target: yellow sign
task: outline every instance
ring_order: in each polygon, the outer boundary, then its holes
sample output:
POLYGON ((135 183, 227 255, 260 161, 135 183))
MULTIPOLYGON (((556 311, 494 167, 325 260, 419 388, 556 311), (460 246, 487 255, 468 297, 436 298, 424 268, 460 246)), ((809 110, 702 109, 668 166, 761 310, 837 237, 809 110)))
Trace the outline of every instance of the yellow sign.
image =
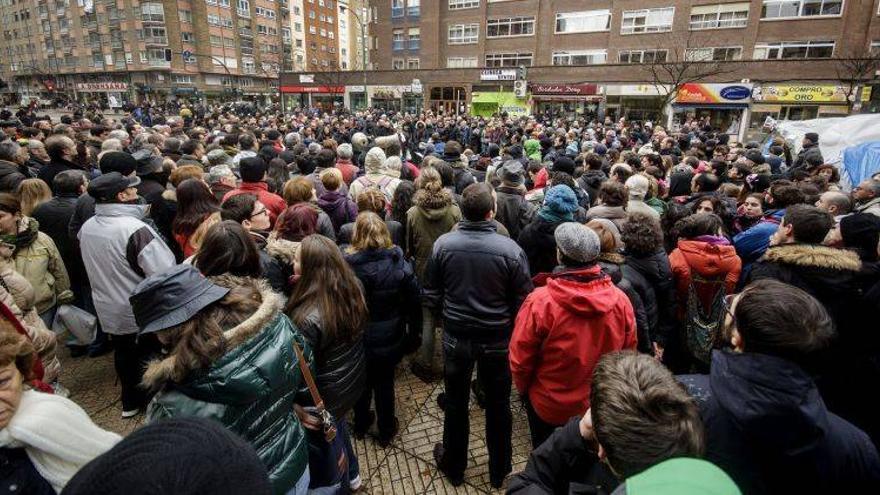
MULTIPOLYGON (((757 102, 774 103, 802 103, 806 104, 817 103, 840 103, 842 104, 847 102, 846 88, 842 86, 824 85, 787 85, 783 86, 762 86, 755 89, 753 93, 753 100, 757 102)), ((870 89, 868 89, 868 94, 870 97, 870 89)))

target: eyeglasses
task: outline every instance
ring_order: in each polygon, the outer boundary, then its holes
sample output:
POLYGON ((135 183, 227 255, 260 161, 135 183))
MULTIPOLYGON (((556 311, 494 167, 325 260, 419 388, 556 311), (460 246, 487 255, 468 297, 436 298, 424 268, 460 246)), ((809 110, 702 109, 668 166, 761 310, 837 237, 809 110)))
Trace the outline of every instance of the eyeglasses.
POLYGON ((269 213, 268 212, 266 208, 264 208, 260 210, 255 212, 251 215, 251 219, 252 218, 265 214, 269 213))

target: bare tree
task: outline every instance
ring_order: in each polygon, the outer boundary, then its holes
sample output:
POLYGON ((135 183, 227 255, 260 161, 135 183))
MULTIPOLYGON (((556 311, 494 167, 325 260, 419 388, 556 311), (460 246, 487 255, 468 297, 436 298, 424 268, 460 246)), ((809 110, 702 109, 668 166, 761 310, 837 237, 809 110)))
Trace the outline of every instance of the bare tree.
POLYGON ((848 50, 834 61, 837 78, 842 84, 847 100, 847 105, 851 113, 858 97, 865 82, 875 77, 880 69, 880 51, 873 49, 858 48, 854 47, 848 50))
POLYGON ((661 114, 665 109, 675 98, 680 88, 688 83, 697 83, 727 75, 735 70, 728 60, 717 60, 711 48, 713 44, 711 38, 698 32, 688 31, 668 34, 669 46, 665 52, 656 53, 652 58, 645 57, 640 66, 648 78, 663 98, 660 110, 661 114))

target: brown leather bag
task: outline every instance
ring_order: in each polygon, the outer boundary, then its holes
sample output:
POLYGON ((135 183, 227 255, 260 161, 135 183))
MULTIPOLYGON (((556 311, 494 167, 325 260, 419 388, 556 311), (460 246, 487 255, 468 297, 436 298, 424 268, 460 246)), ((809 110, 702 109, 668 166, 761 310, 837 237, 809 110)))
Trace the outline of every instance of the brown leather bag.
POLYGON ((334 419, 330 413, 326 408, 318 390, 313 376, 300 347, 295 341, 293 346, 298 359, 301 372, 306 382, 315 405, 316 411, 322 421, 325 438, 328 443, 332 442, 335 438, 337 434, 337 430, 334 419))

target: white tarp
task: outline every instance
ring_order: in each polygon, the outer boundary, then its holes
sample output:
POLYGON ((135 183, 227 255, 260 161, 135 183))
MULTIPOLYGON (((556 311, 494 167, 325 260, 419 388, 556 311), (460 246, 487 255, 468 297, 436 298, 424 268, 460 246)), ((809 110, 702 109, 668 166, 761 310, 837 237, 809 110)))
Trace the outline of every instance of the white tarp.
POLYGON ((870 142, 880 141, 880 114, 863 114, 837 118, 825 118, 797 121, 778 121, 775 130, 788 141, 795 153, 800 150, 803 137, 807 132, 815 132, 819 134, 820 138, 819 146, 825 162, 837 165, 841 172, 841 178, 844 186, 849 186, 849 179, 842 164, 844 151, 849 147, 870 142))

